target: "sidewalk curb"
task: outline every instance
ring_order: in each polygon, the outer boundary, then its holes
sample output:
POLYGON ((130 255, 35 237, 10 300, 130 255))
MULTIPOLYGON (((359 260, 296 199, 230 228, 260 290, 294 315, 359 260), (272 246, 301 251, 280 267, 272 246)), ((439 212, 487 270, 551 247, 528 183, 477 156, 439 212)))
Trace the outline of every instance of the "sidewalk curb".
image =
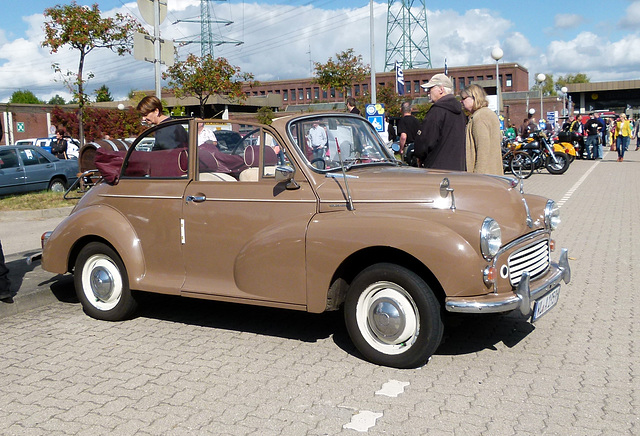
POLYGON ((0 300, 0 320, 37 308, 49 305, 61 301, 56 295, 54 288, 60 289, 60 284, 71 285, 72 275, 60 275, 45 271, 41 268, 40 261, 36 261, 31 265, 27 264, 26 259, 36 252, 34 250, 6 255, 6 262, 9 267, 9 277, 11 281, 11 290, 14 295, 11 300, 0 300), (27 291, 24 289, 32 289, 27 291))
POLYGON ((46 209, 30 210, 8 211, 0 211, 0 222, 4 222, 46 219, 51 218, 64 217, 69 215, 74 206, 69 206, 65 207, 46 209))

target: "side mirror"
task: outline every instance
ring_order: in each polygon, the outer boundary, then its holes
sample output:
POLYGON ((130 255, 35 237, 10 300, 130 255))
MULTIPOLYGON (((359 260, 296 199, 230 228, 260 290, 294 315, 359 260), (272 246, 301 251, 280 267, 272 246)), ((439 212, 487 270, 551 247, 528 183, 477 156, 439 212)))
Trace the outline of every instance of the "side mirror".
POLYGON ((295 168, 288 166, 277 166, 275 172, 275 178, 278 183, 282 182, 286 182, 286 189, 292 190, 300 188, 300 186, 294 179, 295 172, 295 168))

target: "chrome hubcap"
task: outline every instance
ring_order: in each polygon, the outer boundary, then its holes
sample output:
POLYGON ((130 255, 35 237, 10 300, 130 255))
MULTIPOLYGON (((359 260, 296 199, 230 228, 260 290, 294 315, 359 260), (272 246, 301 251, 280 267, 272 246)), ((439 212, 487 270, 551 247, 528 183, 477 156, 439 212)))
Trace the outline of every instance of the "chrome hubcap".
POLYGON ((406 319, 405 314, 401 306, 393 299, 384 297, 374 302, 370 308, 369 318, 371 322, 370 326, 374 333, 380 340, 389 344, 393 344, 404 330, 406 325, 406 319))
POLYGON ((96 267, 91 273, 90 279, 92 292, 99 301, 108 301, 112 296, 114 288, 114 281, 112 276, 108 270, 103 267, 96 267))

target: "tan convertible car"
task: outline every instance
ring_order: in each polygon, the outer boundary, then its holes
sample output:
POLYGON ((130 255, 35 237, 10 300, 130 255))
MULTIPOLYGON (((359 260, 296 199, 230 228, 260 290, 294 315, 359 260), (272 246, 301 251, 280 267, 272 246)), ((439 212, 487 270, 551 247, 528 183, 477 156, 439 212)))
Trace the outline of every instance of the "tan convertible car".
POLYGON ((97 151, 94 161, 104 177, 84 195, 70 215, 54 231, 43 235, 43 268, 61 274, 73 271, 77 293, 87 315, 104 320, 121 320, 131 316, 136 308, 135 290, 314 312, 342 309, 350 338, 365 358, 377 364, 403 368, 423 365, 442 342, 444 311, 470 313, 520 312, 535 321, 558 302, 560 283, 571 280, 566 249, 562 250, 557 263, 550 260, 555 244, 550 234, 560 222, 556 203, 543 197, 524 194, 515 180, 503 177, 421 169, 401 165, 388 151, 371 124, 358 115, 326 113, 282 117, 267 125, 231 121, 186 119, 166 122, 146 131, 125 151, 97 151))

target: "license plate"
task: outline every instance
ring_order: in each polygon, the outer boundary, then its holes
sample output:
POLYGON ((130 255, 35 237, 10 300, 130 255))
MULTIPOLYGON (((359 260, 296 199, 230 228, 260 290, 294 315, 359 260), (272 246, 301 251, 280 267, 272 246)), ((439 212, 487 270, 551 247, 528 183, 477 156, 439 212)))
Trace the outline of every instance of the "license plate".
POLYGON ((532 317, 532 323, 538 319, 545 314, 550 310, 557 304, 559 297, 560 287, 558 286, 546 295, 540 299, 536 301, 534 305, 534 309, 532 317))

